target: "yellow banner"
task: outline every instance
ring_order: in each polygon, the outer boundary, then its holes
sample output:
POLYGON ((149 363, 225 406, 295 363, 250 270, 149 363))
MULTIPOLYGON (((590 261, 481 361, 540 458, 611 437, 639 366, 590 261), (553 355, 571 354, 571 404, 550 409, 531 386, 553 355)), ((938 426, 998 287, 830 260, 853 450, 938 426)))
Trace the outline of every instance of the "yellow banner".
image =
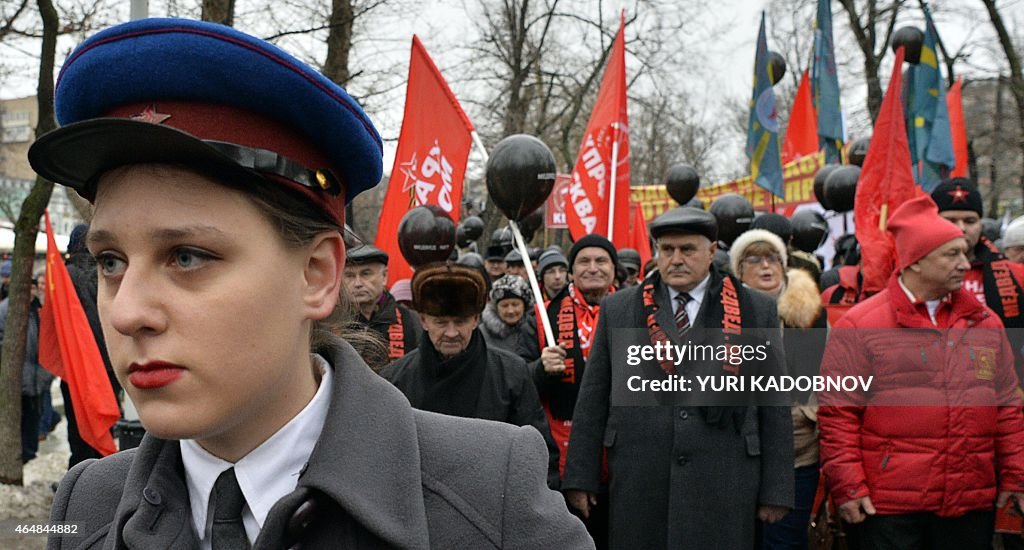
MULTIPOLYGON (((824 153, 801 158, 784 166, 785 199, 775 198, 775 210, 790 216, 796 205, 816 202, 813 187, 814 176, 824 164, 824 153)), ((740 179, 700 188, 697 195, 707 208, 713 200, 724 194, 735 193, 745 197, 752 203, 755 209, 767 211, 772 209, 771 194, 758 186, 754 185, 751 177, 747 176, 740 179)), ((649 221, 666 211, 677 206, 676 201, 669 196, 664 185, 648 185, 631 187, 631 200, 642 205, 645 219, 649 221)))

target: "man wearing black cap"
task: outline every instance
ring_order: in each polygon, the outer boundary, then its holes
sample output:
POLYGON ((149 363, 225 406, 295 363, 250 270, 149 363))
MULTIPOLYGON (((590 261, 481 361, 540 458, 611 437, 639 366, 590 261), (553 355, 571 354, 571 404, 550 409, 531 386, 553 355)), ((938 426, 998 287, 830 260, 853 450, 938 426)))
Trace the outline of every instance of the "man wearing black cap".
POLYGON ((377 333, 387 343, 389 360, 394 360, 402 357, 416 348, 418 336, 422 328, 418 318, 414 312, 399 304, 386 288, 388 255, 382 250, 370 245, 362 245, 348 251, 344 273, 344 279, 346 290, 356 315, 355 322, 377 333))
MULTIPOLYGON (((709 329, 728 325, 738 330, 779 327, 775 303, 765 296, 747 289, 733 276, 722 274, 711 266, 717 242, 717 226, 714 216, 696 208, 680 207, 665 213, 650 224, 650 233, 656 240, 658 270, 638 286, 623 290, 605 299, 577 401, 562 488, 570 505, 588 516, 602 481, 602 454, 606 452, 610 478, 610 548, 753 548, 755 539, 755 520, 778 521, 793 504, 794 495, 792 421, 787 407, 720 406, 694 407, 673 406, 625 407, 611 406, 612 380, 611 340, 626 329, 647 328, 652 345, 669 339, 675 346, 685 342, 690 327, 709 329)), ((768 359, 778 370, 780 350, 772 349, 768 359)), ((685 362, 686 372, 706 366, 702 363, 685 362)), ((721 370, 724 365, 708 365, 721 370)))
POLYGON ((623 248, 618 251, 618 255, 621 266, 625 269, 627 275, 623 283, 623 287, 635 286, 638 282, 638 278, 640 271, 642 261, 638 251, 631 248, 623 248))
POLYGON ((523 358, 494 346, 488 346, 478 327, 481 313, 487 302, 487 287, 482 274, 476 269, 456 264, 434 264, 417 270, 412 280, 413 302, 423 321, 422 340, 418 348, 384 369, 380 374, 404 394, 414 408, 448 415, 497 421, 520 426, 532 425, 540 432, 548 444, 549 454, 548 484, 553 488, 557 487, 558 450, 552 438, 534 385, 523 358))
MULTIPOLYGON (((531 364, 554 438, 561 452, 560 471, 564 470, 566 452, 573 421, 573 413, 586 364, 592 348, 593 334, 598 322, 601 301, 611 292, 618 260, 614 245, 602 235, 590 234, 576 241, 571 249, 567 261, 574 280, 548 302, 546 312, 558 343, 555 347, 544 341, 540 360, 531 364)), ((586 519, 585 523, 600 549, 607 535, 607 506, 599 511, 600 516, 586 519)))
MULTIPOLYGON (((931 195, 939 210, 939 215, 961 228, 968 243, 968 256, 971 266, 963 281, 963 288, 974 295, 997 314, 1008 329, 1024 329, 1024 293, 1020 281, 1024 272, 1015 264, 1007 260, 993 243, 982 235, 982 222, 983 209, 981 195, 969 180, 962 178, 955 178, 938 183, 931 195)), ((1011 334, 1023 331, 1015 330, 1011 334)))
POLYGON ((492 244, 487 248, 485 260, 485 268, 488 275, 492 281, 496 280, 505 274, 507 269, 507 263, 505 258, 508 251, 506 246, 492 244))

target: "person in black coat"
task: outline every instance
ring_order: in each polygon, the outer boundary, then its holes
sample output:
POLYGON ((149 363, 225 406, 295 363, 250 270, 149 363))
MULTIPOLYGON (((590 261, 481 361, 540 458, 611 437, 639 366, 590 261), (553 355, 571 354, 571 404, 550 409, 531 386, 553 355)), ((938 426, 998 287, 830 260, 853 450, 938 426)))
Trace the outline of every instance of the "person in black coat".
POLYGON ((394 360, 402 357, 416 348, 421 327, 417 314, 397 302, 385 286, 388 278, 387 266, 389 258, 385 251, 370 245, 361 245, 347 251, 344 279, 347 294, 355 314, 354 324, 372 331, 386 343, 388 360, 394 360))
MULTIPOLYGON (((613 357, 613 339, 642 330, 651 344, 668 342, 677 347, 691 340, 702 343, 725 332, 726 323, 738 333, 776 331, 780 325, 774 300, 746 288, 731 275, 724 275, 712 266, 718 229, 713 215, 694 208, 680 206, 650 223, 650 234, 657 240, 658 271, 638 286, 619 291, 603 300, 575 409, 562 488, 570 505, 585 515, 592 513, 601 481, 602 455, 606 452, 610 479, 610 548, 649 549, 678 548, 753 548, 756 520, 777 521, 794 505, 794 458, 792 424, 789 407, 744 405, 688 406, 674 402, 644 406, 627 406, 612 399, 619 387, 615 374, 625 367, 625 357, 613 357)), ((707 360, 682 362, 678 374, 720 373, 726 365, 707 360)), ((784 372, 782 349, 774 346, 767 351, 765 369, 784 372)), ((647 361, 637 371, 664 379, 666 366, 647 361)))
POLYGON ((558 483, 558 450, 551 435, 534 383, 524 360, 516 355, 487 343, 478 327, 481 312, 487 300, 486 283, 478 270, 455 264, 436 264, 416 270, 412 281, 413 301, 424 323, 419 348, 382 370, 380 374, 405 394, 413 408, 448 415, 497 421, 520 426, 533 426, 541 433, 548 445, 550 456, 548 482, 553 489, 558 483))

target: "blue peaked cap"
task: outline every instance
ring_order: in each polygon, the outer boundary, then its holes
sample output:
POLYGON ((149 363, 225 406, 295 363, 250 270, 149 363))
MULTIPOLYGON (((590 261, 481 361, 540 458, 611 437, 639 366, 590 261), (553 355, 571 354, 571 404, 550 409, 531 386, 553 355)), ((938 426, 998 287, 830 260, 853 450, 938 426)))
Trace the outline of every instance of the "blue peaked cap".
MULTIPOLYGON (((359 193, 376 185, 382 176, 382 139, 363 109, 341 87, 276 46, 223 25, 184 19, 157 18, 134 21, 109 28, 87 39, 68 58, 56 83, 55 112, 63 131, 81 122, 108 116, 119 106, 148 102, 171 101, 182 101, 225 106, 277 121, 308 140, 329 161, 330 167, 307 166, 312 171, 328 167, 344 189, 347 203, 359 193)), ((61 181, 69 179, 95 178, 100 174, 78 174, 57 168, 59 149, 36 153, 32 166, 39 164, 45 177, 47 169, 63 179, 49 178, 80 190, 91 184, 86 181, 61 181)), ((80 139, 75 145, 81 146, 88 141, 80 139)))

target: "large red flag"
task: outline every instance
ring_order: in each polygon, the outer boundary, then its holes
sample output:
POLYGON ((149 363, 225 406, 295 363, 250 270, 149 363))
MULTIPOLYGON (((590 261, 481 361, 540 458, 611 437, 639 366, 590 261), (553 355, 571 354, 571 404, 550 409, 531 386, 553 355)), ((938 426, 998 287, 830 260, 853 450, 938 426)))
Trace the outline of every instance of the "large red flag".
POLYGON ((782 162, 785 165, 804 156, 809 156, 817 153, 819 149, 819 139, 817 131, 817 117, 813 104, 808 73, 805 69, 801 79, 791 111, 781 154, 782 162))
POLYGON ((104 363, 92 331, 55 241, 48 212, 45 213, 45 221, 48 241, 44 292, 44 304, 40 312, 39 347, 39 361, 45 368, 67 382, 80 435, 85 442, 105 456, 117 452, 110 430, 120 416, 119 408, 108 378, 104 363))
POLYGON ((641 259, 640 274, 642 278, 645 274, 644 267, 652 256, 649 237, 647 229, 647 224, 641 203, 635 202, 631 208, 632 212, 630 222, 631 226, 629 247, 638 251, 641 259))
POLYGON ((962 105, 962 76, 955 83, 950 89, 946 96, 952 142, 956 163, 955 167, 950 174, 951 177, 968 177, 968 141, 962 105))
POLYGON ((628 117, 626 93, 624 33, 624 12, 618 33, 612 47, 599 93, 584 135, 572 175, 566 211, 567 222, 573 239, 577 240, 587 234, 595 233, 609 237, 616 247, 629 247, 629 189, 630 183, 628 117), (609 232, 609 220, 613 228, 609 232))
POLYGON ((430 204, 439 205, 455 222, 459 220, 464 175, 472 142, 473 126, 418 38, 414 34, 404 115, 396 155, 380 217, 375 245, 389 254, 388 281, 389 286, 398 280, 412 277, 412 270, 401 255, 397 240, 397 227, 408 210, 417 206, 430 204))
POLYGON ((923 192, 914 182, 907 134, 905 126, 901 97, 904 51, 901 46, 897 53, 891 78, 874 126, 873 134, 861 172, 856 192, 854 214, 856 236, 862 250, 863 289, 873 293, 884 288, 893 270, 896 259, 893 239, 885 229, 888 216, 904 202, 923 192))

